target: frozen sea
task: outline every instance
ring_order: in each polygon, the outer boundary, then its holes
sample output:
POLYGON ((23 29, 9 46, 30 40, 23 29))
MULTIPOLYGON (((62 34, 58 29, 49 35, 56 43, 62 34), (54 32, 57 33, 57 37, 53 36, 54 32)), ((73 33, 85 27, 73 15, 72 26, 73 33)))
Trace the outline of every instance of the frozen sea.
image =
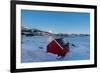
POLYGON ((70 51, 67 55, 66 53, 66 56, 62 59, 57 59, 58 57, 57 55, 50 53, 48 53, 46 52, 48 43, 49 43, 48 41, 49 37, 47 36, 27 36, 23 35, 21 41, 21 61, 22 63, 35 62, 40 62, 55 61, 67 61, 74 60, 72 61, 77 60, 86 60, 90 59, 90 36, 70 36, 66 37, 63 39, 65 43, 68 42, 70 42, 70 51), (77 47, 72 46, 71 44, 73 44, 77 47))

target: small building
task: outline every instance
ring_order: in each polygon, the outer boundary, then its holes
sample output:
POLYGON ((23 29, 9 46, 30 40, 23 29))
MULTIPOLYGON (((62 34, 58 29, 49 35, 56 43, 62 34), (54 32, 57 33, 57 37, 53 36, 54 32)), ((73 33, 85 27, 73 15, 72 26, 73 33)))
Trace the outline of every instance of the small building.
POLYGON ((51 53, 56 54, 59 56, 63 56, 62 57, 66 55, 69 51, 69 43, 67 43, 65 44, 62 39, 55 39, 51 41, 47 46, 47 52, 51 53))

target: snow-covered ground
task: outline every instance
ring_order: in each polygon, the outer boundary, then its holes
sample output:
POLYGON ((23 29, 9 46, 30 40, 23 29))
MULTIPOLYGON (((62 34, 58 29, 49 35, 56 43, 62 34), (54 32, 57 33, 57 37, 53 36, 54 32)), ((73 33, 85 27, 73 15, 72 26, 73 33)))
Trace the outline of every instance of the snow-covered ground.
POLYGON ((65 43, 66 42, 70 42, 71 43, 70 46, 70 52, 62 59, 57 59, 57 55, 56 55, 49 53, 46 52, 47 48, 48 40, 48 36, 22 36, 22 39, 21 44, 22 42, 21 49, 21 62, 23 63, 34 62, 38 62, 53 61, 60 61, 67 60, 65 61, 69 60, 67 61, 72 60, 85 60, 90 59, 90 37, 88 36, 73 36, 67 37, 63 39, 65 43), (71 46, 71 44, 74 44, 76 47, 71 46))

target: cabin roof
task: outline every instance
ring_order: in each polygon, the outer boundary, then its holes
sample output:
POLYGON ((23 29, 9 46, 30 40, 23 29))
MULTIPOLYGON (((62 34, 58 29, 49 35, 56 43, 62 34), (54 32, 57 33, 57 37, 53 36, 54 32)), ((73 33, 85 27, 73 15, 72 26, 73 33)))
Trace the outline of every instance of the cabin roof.
POLYGON ((55 39, 61 46, 62 47, 64 48, 64 44, 65 45, 62 39, 55 39))

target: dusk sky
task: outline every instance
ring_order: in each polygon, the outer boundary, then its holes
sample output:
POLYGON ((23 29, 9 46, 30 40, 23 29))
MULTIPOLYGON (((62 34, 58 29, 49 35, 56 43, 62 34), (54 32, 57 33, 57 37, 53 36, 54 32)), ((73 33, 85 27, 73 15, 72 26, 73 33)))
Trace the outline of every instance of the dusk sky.
POLYGON ((21 10, 21 25, 27 27, 35 28, 45 31, 52 31, 54 33, 71 33, 80 34, 78 33, 89 34, 90 32, 90 14, 88 13, 84 13, 80 12, 82 13, 76 12, 64 12, 48 11, 44 11, 28 10, 21 10))

